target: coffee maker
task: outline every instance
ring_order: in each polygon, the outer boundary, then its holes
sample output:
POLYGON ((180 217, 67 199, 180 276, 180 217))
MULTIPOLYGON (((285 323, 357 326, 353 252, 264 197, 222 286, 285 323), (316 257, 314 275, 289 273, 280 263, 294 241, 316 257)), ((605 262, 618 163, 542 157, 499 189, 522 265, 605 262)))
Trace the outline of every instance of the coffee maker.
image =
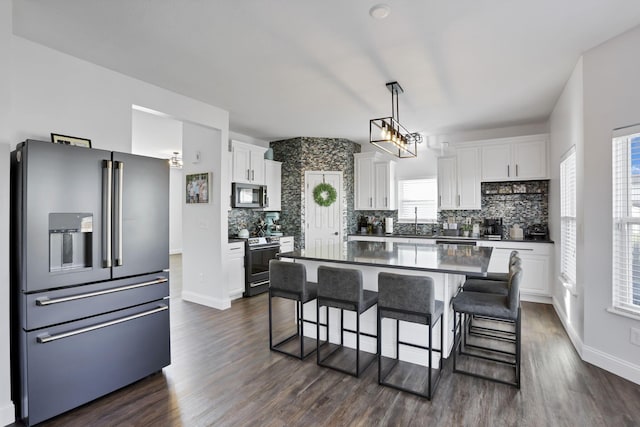
POLYGON ((485 218, 483 226, 485 231, 484 232, 484 236, 489 239, 493 239, 498 240, 502 239, 503 233, 503 225, 502 218, 485 218))

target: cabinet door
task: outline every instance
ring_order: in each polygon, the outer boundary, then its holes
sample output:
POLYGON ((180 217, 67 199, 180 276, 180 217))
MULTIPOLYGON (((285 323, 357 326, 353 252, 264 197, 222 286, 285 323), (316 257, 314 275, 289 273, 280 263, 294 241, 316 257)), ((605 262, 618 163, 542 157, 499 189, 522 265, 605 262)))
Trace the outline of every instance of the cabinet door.
POLYGON ((265 175, 264 152, 267 150, 256 146, 256 149, 250 150, 250 178, 252 183, 257 185, 261 185, 265 184, 265 175))
POLYGON ((480 152, 478 148, 465 148, 456 150, 456 160, 457 164, 456 168, 457 174, 457 209, 481 209, 481 197, 480 152))
POLYGON ((438 159, 438 206, 439 210, 455 209, 457 200, 456 181, 456 161, 455 157, 443 157, 438 159))
POLYGON ((521 293, 530 294, 535 294, 544 296, 548 296, 550 294, 549 289, 550 282, 549 273, 549 257, 542 255, 528 254, 524 251, 520 251, 520 255, 522 262, 523 275, 521 285, 521 293))
POLYGON ((243 145, 235 144, 234 143, 232 151, 233 172, 232 173, 232 182, 251 183, 251 150, 243 145))
POLYGON ((290 236, 285 236, 287 237, 281 237, 280 240, 280 251, 281 253, 292 252, 294 249, 294 238, 290 236))
POLYGON ((375 182, 374 208, 378 210, 387 210, 391 209, 390 204, 391 177, 390 174, 390 163, 386 162, 377 162, 374 164, 375 182))
POLYGON ((236 297, 241 296, 245 289, 245 277, 244 254, 244 243, 237 244, 229 245, 228 254, 229 287, 229 297, 236 297))
POLYGON ((511 171, 511 151, 510 144, 506 143, 504 144, 488 145, 482 147, 481 158, 482 181, 503 181, 513 179, 512 175, 515 176, 515 171, 511 171))
POLYGON ((268 207, 263 210, 267 211, 281 211, 281 163, 279 162, 268 160, 264 160, 265 168, 265 183, 267 187, 268 207))
POLYGON ((512 180, 515 173, 515 179, 544 179, 548 178, 547 173, 547 164, 546 139, 537 141, 514 143, 512 146, 513 164, 514 170, 512 174, 512 180))
POLYGON ((372 158, 355 158, 355 179, 354 183, 355 191, 355 210, 374 210, 373 197, 373 184, 374 186, 373 167, 374 162, 372 158))

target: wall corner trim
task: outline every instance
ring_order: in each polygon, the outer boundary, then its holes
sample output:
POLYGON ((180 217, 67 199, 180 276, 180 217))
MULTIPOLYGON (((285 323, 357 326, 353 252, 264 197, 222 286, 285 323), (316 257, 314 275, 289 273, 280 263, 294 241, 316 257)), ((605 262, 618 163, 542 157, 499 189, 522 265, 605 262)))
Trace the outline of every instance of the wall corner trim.
POLYGON ((552 299, 554 308, 564 328, 570 339, 580 358, 584 360, 583 351, 584 345, 581 338, 572 326, 564 311, 558 301, 555 295, 552 299))
POLYGON ((0 407, 0 425, 5 426, 11 424, 15 422, 15 409, 13 403, 11 401, 3 403, 0 407))

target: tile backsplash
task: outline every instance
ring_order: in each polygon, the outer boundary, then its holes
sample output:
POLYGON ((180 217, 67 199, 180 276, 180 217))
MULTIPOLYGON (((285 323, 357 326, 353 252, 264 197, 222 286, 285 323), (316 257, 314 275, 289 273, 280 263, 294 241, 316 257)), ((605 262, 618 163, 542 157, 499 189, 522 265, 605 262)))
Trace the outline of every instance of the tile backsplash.
POLYGON ((503 238, 507 238, 509 228, 516 224, 524 228, 535 224, 539 224, 548 227, 548 180, 533 181, 481 183, 481 210, 451 210, 439 212, 439 223, 445 222, 449 217, 454 217, 456 222, 461 222, 470 217, 472 222, 482 223, 483 218, 503 218, 503 238))
MULTIPOLYGON (((438 223, 441 224, 451 217, 458 223, 464 222, 465 219, 470 218, 472 223, 482 223, 485 218, 503 218, 503 238, 507 238, 510 227, 517 223, 524 228, 535 224, 539 224, 548 227, 548 180, 532 181, 481 183, 481 210, 443 210, 438 213, 438 223)), ((379 220, 388 217, 394 218, 394 233, 405 234, 415 234, 415 225, 411 223, 397 223, 397 211, 356 211, 357 216, 375 217, 379 220)), ((435 225, 418 223, 418 234, 428 234, 435 225)), ((349 230, 352 234, 358 232, 357 226, 349 230)))

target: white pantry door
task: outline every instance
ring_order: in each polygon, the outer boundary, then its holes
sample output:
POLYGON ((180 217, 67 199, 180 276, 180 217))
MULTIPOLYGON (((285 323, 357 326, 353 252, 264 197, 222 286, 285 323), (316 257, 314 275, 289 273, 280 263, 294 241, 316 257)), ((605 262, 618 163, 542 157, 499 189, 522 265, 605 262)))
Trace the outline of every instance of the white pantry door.
POLYGON ((306 171, 305 176, 305 248, 322 247, 322 255, 332 255, 334 250, 339 250, 342 242, 342 185, 343 177, 342 172, 330 171, 321 172, 319 171, 306 171), (315 187, 324 182, 330 184, 336 191, 336 201, 331 205, 327 207, 321 206, 314 202, 313 191, 315 187))

